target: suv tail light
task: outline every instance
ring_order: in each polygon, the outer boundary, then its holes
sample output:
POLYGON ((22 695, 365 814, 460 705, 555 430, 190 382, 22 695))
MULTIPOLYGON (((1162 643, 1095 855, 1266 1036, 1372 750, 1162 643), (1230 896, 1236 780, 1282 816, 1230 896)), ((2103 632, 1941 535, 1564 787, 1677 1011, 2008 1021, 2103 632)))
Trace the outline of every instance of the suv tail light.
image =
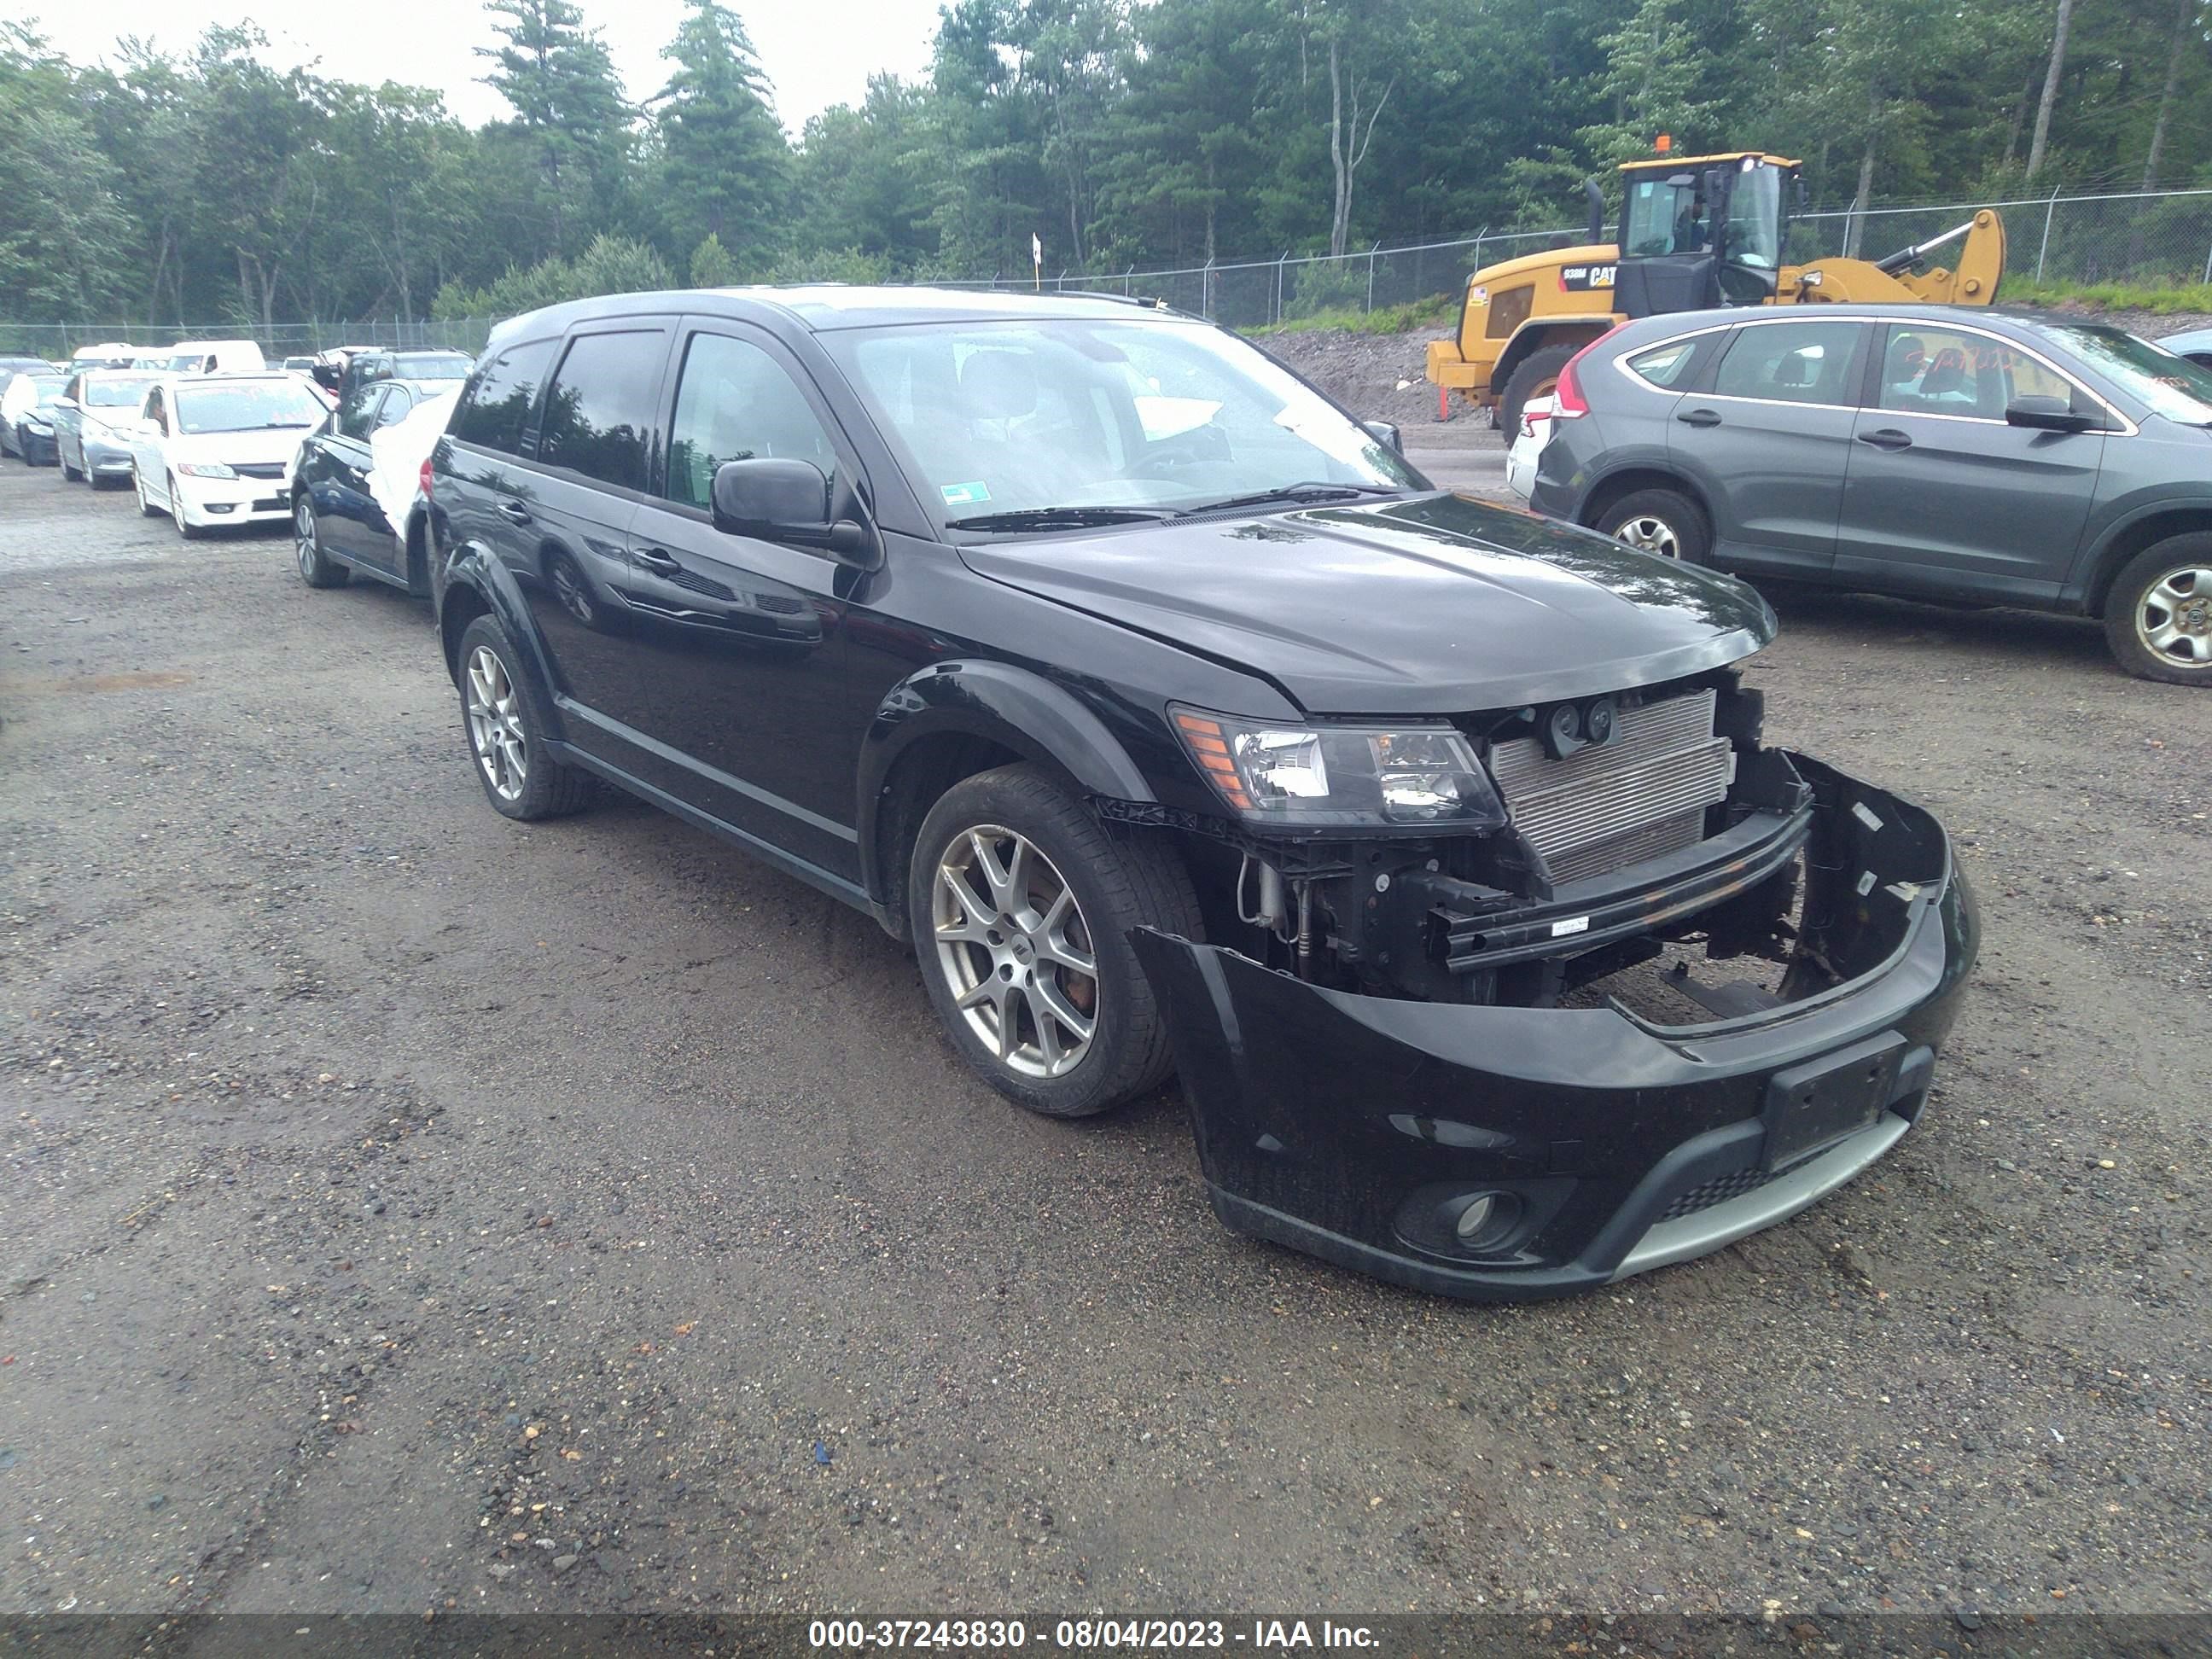
POLYGON ((1554 389, 1553 416, 1556 418, 1571 420, 1589 414, 1589 406, 1579 382, 1579 366, 1594 349, 1625 325, 1615 325, 1574 355, 1562 368, 1554 389))
POLYGON ((426 500, 434 500, 432 459, 426 457, 420 466, 418 476, 419 490, 426 500))

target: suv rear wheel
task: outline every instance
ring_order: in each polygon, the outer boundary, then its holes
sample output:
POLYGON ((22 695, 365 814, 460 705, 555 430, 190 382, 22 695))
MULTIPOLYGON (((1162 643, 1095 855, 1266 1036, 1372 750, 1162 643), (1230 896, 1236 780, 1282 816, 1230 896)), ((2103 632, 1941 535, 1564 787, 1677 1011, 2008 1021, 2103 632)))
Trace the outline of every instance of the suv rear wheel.
POLYGON ((1610 505, 1600 516, 1596 526, 1604 533, 1642 550, 1695 564, 1705 563, 1711 549, 1711 532, 1704 513, 1694 501, 1679 491, 1661 488, 1634 490, 1610 505))
POLYGON ((1066 787, 1039 768, 1020 764, 976 775, 952 787, 928 811, 913 850, 907 894, 908 921, 930 1000, 957 1049, 985 1081, 1024 1107, 1045 1115, 1070 1118, 1098 1113, 1158 1085, 1172 1068, 1167 1034, 1150 986, 1127 941, 1130 929, 1145 924, 1197 939, 1200 917, 1187 871, 1174 851, 1152 840, 1114 838, 1066 787))
POLYGON ((489 615, 471 621, 459 644, 459 685, 466 732, 477 775, 493 807, 507 817, 528 821, 574 813, 591 803, 595 780, 581 769, 560 763, 544 751, 543 738, 550 726, 527 680, 517 671, 518 653, 501 626, 489 615))
POLYGON ((303 489, 295 501, 294 518, 296 566, 304 582, 311 587, 320 589, 343 586, 349 581, 350 568, 328 556, 319 546, 319 532, 310 496, 303 489))
POLYGON ((2212 685, 2212 533, 2197 532, 2168 538, 2138 554, 2120 573, 2106 599, 2104 622, 2109 647, 2125 672, 2142 678, 2179 684, 2212 685))

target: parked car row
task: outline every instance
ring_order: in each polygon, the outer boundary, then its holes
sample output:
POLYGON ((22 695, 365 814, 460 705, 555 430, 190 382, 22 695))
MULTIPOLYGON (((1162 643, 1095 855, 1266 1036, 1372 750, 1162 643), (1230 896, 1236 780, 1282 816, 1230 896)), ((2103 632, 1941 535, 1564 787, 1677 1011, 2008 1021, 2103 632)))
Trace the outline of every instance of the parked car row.
MULTIPOLYGON (((428 586, 471 765, 492 811, 523 821, 576 813, 611 785, 715 833, 869 915, 913 948, 946 1040, 988 1085, 1033 1112, 1085 1116, 1182 1074, 1212 1204, 1229 1224, 1400 1282, 1465 1297, 1554 1296, 1707 1252, 1802 1209, 1881 1157, 1918 1119, 1976 948, 1973 905, 1939 825, 1918 807, 1761 740, 1762 703, 1740 672, 1777 626, 1760 597, 1726 575, 1429 487, 1382 427, 1366 427, 1250 346, 1197 319, 1107 298, 851 289, 629 295, 554 307, 501 325, 428 453, 424 557, 373 573, 428 586), (1656 1004, 1634 971, 1664 951, 1682 962, 1656 1004), (1751 979, 1711 970, 1732 957, 1764 963, 1751 979)), ((294 484, 296 562, 312 586, 372 567, 344 511, 397 395, 391 387, 307 443, 294 484)))
MULTIPOLYGON (((297 524, 302 574, 320 586, 340 584, 354 568, 426 594, 428 581, 420 471, 472 361, 464 354, 354 349, 315 359, 313 376, 289 369, 224 368, 224 342, 170 353, 153 368, 89 368, 64 375, 42 362, 16 372, 0 398, 0 449, 37 465, 58 462, 64 478, 101 488, 130 482, 146 515, 168 515, 186 539, 226 526, 283 521, 297 524), (321 384, 325 380, 346 390, 342 402, 321 384)), ((99 362, 107 348, 92 348, 88 361, 99 362)))
POLYGON ((1622 325, 1574 358, 1548 402, 1531 404, 1509 459, 1508 478, 1536 510, 1665 556, 1753 576, 1956 604, 2012 605, 2100 617, 2112 655, 2131 674, 2179 684, 2212 686, 2212 369, 2185 354, 2212 343, 2192 336, 2158 344, 2081 318, 1993 310, 1827 305, 1811 312, 1754 309, 1657 317, 1622 325))

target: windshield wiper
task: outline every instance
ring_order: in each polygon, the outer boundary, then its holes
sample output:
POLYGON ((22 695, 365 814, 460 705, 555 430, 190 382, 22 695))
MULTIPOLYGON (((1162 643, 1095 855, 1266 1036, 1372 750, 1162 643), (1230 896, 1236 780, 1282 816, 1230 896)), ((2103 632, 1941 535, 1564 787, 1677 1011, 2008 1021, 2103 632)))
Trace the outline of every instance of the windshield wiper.
POLYGON ((1177 513, 1175 517, 1183 518, 1283 503, 1310 504, 1378 495, 1395 495, 1401 493, 1400 486, 1362 483, 1335 483, 1316 481, 1290 483, 1268 490, 1198 504, 1177 513))
POLYGON ((1073 505, 1010 510, 947 520, 947 527, 960 530, 1020 530, 1097 527, 1126 523, 1159 520, 1170 515, 1160 511, 1125 507, 1073 505))

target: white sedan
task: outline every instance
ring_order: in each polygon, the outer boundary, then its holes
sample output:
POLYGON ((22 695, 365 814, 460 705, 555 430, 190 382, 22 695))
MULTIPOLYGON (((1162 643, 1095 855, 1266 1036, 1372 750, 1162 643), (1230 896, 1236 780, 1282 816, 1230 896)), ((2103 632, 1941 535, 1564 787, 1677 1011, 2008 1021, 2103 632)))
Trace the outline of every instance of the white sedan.
POLYGON ((298 377, 281 372, 166 378, 149 389, 130 439, 139 507, 150 517, 167 511, 183 537, 191 539, 212 526, 289 520, 292 507, 284 490, 299 446, 325 416, 325 405, 298 377))

